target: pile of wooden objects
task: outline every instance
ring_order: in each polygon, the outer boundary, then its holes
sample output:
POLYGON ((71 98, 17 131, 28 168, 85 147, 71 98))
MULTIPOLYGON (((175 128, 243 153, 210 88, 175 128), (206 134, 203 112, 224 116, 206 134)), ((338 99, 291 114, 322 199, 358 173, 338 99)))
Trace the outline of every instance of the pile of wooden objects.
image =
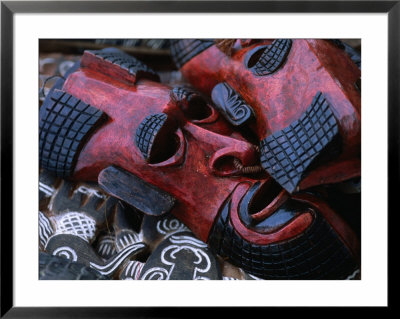
POLYGON ((173 39, 169 40, 100 40, 84 42, 42 40, 40 44, 39 145, 40 166, 39 245, 39 279, 230 280, 361 279, 360 244, 361 195, 361 64, 359 42, 318 39, 173 39))

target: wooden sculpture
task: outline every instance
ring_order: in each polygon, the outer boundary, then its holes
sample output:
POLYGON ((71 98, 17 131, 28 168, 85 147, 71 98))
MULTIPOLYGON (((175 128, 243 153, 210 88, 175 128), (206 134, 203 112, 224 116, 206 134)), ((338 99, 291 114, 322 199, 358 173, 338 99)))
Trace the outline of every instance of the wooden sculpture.
MULTIPOLYGON (((98 51, 85 51, 81 61, 68 72, 65 82, 60 80, 48 95, 40 110, 40 166, 63 177, 75 180, 98 181, 104 190, 148 215, 159 216, 169 211, 189 228, 201 240, 208 243, 211 250, 252 274, 265 279, 344 279, 359 269, 359 248, 357 238, 343 220, 323 202, 309 193, 291 194, 265 172, 246 174, 244 168, 260 166, 259 148, 232 126, 238 123, 243 126, 239 108, 248 103, 245 99, 230 95, 232 86, 225 80, 219 89, 226 99, 215 98, 216 109, 192 89, 170 87, 158 82, 157 74, 138 60, 114 48, 98 51), (225 100, 232 101, 233 116, 226 121, 217 110, 223 112, 225 100)), ((244 115, 262 122, 262 110, 253 107, 244 115)), ((333 139, 341 129, 341 122, 335 120, 332 129, 333 139)), ((315 103, 325 105, 324 99, 317 96, 315 103)), ((207 82, 206 75, 200 71, 201 82, 207 82)), ((230 70, 232 78, 236 77, 235 70, 230 70)), ((332 110, 324 115, 331 119, 332 110)), ((268 134, 267 124, 261 125, 268 134)), ((292 115, 286 121, 292 122, 292 115)), ((353 136, 349 141, 355 144, 353 136)))

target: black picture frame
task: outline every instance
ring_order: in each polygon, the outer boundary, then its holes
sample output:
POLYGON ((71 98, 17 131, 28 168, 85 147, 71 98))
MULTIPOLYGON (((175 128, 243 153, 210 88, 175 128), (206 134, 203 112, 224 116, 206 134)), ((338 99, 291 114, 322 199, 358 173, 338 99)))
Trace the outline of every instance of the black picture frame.
MULTIPOLYGON (((388 203, 389 211, 393 210, 399 184, 399 104, 400 83, 399 79, 400 67, 399 59, 400 53, 400 0, 395 1, 150 1, 5 1, 1 1, 1 234, 1 311, 0 316, 6 318, 122 318, 166 317, 173 318, 182 316, 187 317, 194 310, 187 308, 122 308, 110 307, 100 308, 96 307, 78 308, 35 308, 13 307, 13 247, 12 243, 13 233, 13 105, 13 17, 14 13, 79 13, 102 12, 110 13, 129 12, 176 13, 207 12, 212 13, 233 12, 241 12, 252 13, 256 12, 307 13, 388 13, 388 66, 388 105, 389 109, 388 128, 388 170, 388 203)), ((225 314, 225 309, 219 308, 209 312, 216 316, 225 314)), ((301 315, 306 309, 297 310, 296 315, 301 315)), ((392 234, 390 227, 395 227, 389 222, 389 235, 392 234)), ((392 299, 389 297, 388 304, 390 309, 392 299)))

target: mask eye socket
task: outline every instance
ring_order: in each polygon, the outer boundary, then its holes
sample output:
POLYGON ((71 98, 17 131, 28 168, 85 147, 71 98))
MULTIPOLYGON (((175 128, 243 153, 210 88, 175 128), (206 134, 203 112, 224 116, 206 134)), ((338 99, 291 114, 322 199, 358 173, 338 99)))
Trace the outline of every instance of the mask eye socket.
POLYGON ((161 113, 148 116, 141 122, 136 132, 136 144, 146 161, 152 164, 160 163, 166 161, 172 157, 178 152, 181 142, 181 140, 176 133, 177 128, 175 122, 175 121, 169 119, 166 113, 161 113))
POLYGON ((178 87, 173 89, 171 93, 172 97, 176 102, 179 106, 187 119, 196 124, 203 123, 209 123, 215 121, 218 116, 218 114, 212 106, 207 102, 205 98, 195 91, 190 88, 178 87))
POLYGON ((186 110, 184 110, 184 112, 187 118, 193 121, 201 121, 206 119, 210 117, 212 113, 212 109, 206 102, 203 98, 197 95, 196 96, 192 96, 192 98, 188 101, 186 110))
POLYGON ((285 62, 289 53, 292 44, 292 40, 288 39, 276 39, 269 45, 257 47, 249 51, 244 61, 246 67, 252 71, 254 75, 261 76, 268 75, 273 73, 277 71, 285 62))
POLYGON ((245 63, 246 67, 250 69, 254 67, 260 59, 262 55, 268 46, 260 46, 262 47, 258 47, 250 51, 247 56, 246 59, 245 63))

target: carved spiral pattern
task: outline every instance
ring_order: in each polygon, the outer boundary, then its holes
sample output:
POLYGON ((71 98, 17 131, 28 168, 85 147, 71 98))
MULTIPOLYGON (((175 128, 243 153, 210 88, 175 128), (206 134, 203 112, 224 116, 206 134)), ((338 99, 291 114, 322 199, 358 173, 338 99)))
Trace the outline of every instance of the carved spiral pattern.
POLYGON ((77 256, 77 252, 73 249, 70 247, 66 246, 62 246, 54 250, 53 255, 61 257, 63 257, 74 262, 76 262, 78 258, 77 256))

